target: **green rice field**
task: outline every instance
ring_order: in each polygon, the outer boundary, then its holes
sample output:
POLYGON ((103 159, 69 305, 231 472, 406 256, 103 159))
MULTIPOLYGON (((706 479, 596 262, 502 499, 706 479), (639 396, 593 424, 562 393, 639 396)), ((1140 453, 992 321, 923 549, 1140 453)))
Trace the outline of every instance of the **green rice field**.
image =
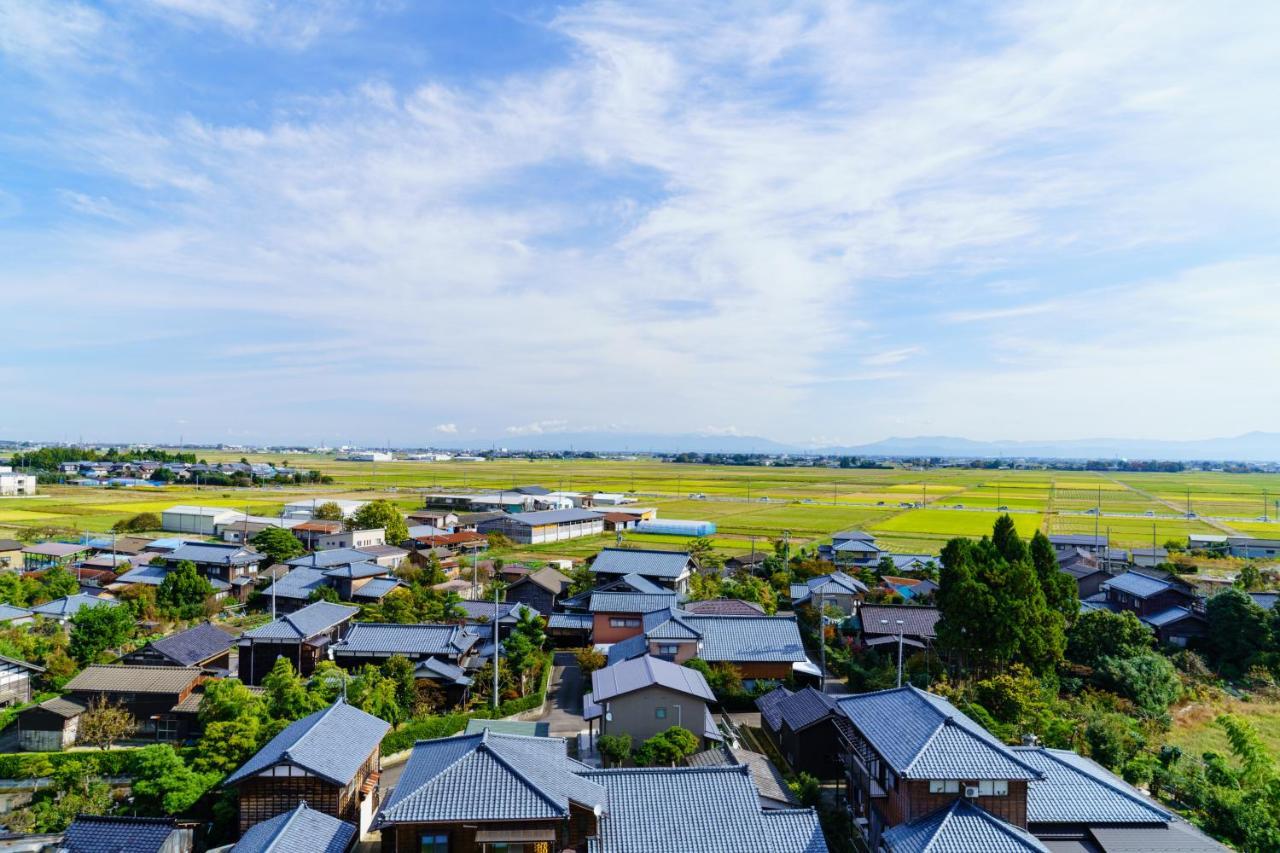
MULTIPOLYGON (((253 455, 251 459, 317 470, 334 478, 332 486, 244 489, 185 486, 112 490, 43 484, 38 497, 0 500, 0 535, 29 539, 107 531, 117 520, 183 503, 232 507, 263 515, 275 515, 286 502, 314 498, 389 498, 406 510, 421 505, 422 491, 484 491, 536 484, 552 489, 631 493, 641 505, 657 507, 661 517, 712 520, 717 526, 714 544, 727 555, 763 548, 785 531, 796 545, 819 543, 838 530, 854 528, 873 530, 884 547, 896 552, 936 552, 950 537, 986 534, 1003 506, 1011 512, 1020 532, 1081 533, 1106 532, 1119 547, 1140 547, 1193 534, 1280 536, 1280 475, 1217 473, 1144 474, 966 469, 853 469, 687 465, 647 459, 527 460, 367 463, 339 461, 331 456, 253 455)), ((586 556, 613 539, 609 536, 530 549, 541 555, 586 556)), ((627 533, 627 541, 659 547, 680 547, 687 539, 627 533)), ((239 460, 241 453, 201 453, 209 462, 239 460)))

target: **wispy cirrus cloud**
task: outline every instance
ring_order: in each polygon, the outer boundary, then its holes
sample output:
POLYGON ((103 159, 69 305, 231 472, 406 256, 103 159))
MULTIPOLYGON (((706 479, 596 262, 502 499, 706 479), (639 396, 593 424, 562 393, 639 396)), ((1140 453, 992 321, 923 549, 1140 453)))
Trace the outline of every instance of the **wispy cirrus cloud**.
MULTIPOLYGON (((91 327, 127 304, 146 305, 155 323, 192 330, 191 340, 165 358, 128 342, 96 364, 41 366, 48 379, 91 392, 121 378, 152 384, 170 408, 225 396, 239 421, 278 437, 345 414, 316 401, 315 382, 358 389, 360 408, 341 429, 365 430, 370 411, 399 424, 400 441, 459 412, 483 434, 525 435, 616 419, 634 429, 685 431, 732 416, 742 433, 792 437, 847 428, 849 441, 936 424, 940 383, 1026 372, 1027 342, 1119 352, 1079 304, 1128 305, 1125 293, 1151 301, 1125 317, 1138 328, 1173 317, 1174 305, 1151 295, 1152 263, 1178 274, 1233 259, 1241 240, 1262 247, 1280 209, 1280 174, 1266 149, 1279 127, 1265 104, 1280 72, 1264 33, 1277 13, 1262 3, 1229 17, 1190 3, 978 5, 968 24, 940 12, 905 13, 877 4, 762 3, 726 16, 714 4, 577 4, 520 24, 560 47, 523 67, 456 78, 395 64, 317 90, 306 86, 306 48, 328 34, 358 32, 409 51, 401 24, 424 22, 358 7, 158 0, 144 11, 27 9, 0 3, 24 22, 18 36, 0 34, 0 49, 45 82, 24 105, 24 125, 0 128, 0 153, 59 168, 50 191, 79 218, 0 226, 0 250, 25 262, 0 270, 0 287, 15 310, 91 327), (129 44, 131 62, 164 63, 163 25, 264 53, 288 46, 289 87, 265 96, 251 80, 178 63, 167 70, 199 90, 225 88, 244 97, 234 110, 204 108, 198 97, 161 109, 139 76, 107 80, 50 65, 56 57, 95 51, 93 42, 129 44), (143 14, 161 34, 142 41, 134 22, 143 14), (858 381, 857 401, 830 389, 858 381), (228 329, 247 346, 228 354, 228 329), (1192 69, 1180 60, 1194 47, 1201 61, 1192 69)), ((980 438, 985 406, 946 410, 980 438)), ((1252 288, 1258 314, 1280 309, 1278 292, 1252 288)), ((1163 356, 1162 345, 1143 333, 1124 352, 1163 356)), ((1058 425, 1028 405, 1029 435, 1058 425)), ((1115 366, 1094 365, 1074 380, 1104 382, 1115 366)), ((120 412, 118 429, 146 429, 120 412)))

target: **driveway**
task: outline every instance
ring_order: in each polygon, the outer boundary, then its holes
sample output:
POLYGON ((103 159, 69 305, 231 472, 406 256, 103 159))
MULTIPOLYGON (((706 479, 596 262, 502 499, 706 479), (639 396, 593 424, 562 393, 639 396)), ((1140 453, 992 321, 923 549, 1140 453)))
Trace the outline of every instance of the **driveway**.
POLYGON ((551 697, 537 721, 549 723, 549 734, 553 736, 572 736, 587 728, 582 716, 583 675, 574 655, 568 652, 555 652, 551 680, 548 689, 551 697))

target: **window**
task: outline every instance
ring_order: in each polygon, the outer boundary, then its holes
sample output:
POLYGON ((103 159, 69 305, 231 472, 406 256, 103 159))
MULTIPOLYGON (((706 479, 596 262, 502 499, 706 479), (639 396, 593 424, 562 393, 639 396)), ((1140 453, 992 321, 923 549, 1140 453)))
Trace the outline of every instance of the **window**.
POLYGON ((673 656, 677 654, 679 650, 679 646, 675 644, 664 644, 658 646, 658 653, 661 655, 671 655, 673 656))
POLYGON ((156 733, 157 739, 166 740, 176 740, 178 737, 179 723, 178 719, 168 718, 162 718, 156 722, 156 733))
POLYGON ((420 853, 448 853, 448 835, 425 835, 421 837, 420 846, 420 853))
POLYGON ((632 627, 639 627, 641 624, 641 620, 634 618, 626 618, 610 617, 610 626, 615 628, 632 627))
POLYGON ((959 782, 955 780, 930 780, 929 786, 929 790, 931 794, 959 793, 959 782))
POLYGON ((656 707, 655 710, 655 718, 661 720, 665 720, 667 717, 667 711, 665 707, 656 707))
POLYGON ((1008 794, 1008 784, 1006 780, 981 780, 978 784, 980 796, 1003 796, 1008 794))

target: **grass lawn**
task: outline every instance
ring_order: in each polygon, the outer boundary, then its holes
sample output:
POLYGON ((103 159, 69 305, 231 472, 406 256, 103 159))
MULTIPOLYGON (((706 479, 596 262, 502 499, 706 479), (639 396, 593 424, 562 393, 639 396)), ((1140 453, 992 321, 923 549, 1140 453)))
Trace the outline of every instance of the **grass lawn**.
POLYGON ((1258 732, 1260 737, 1272 753, 1280 756, 1280 704, 1259 700, 1244 702, 1232 699, 1225 704, 1213 706, 1198 703, 1184 707, 1175 712, 1174 725, 1169 737, 1169 742, 1178 746, 1187 754, 1198 756, 1207 750, 1229 756, 1230 750, 1225 732, 1213 722, 1221 713, 1230 713, 1250 721, 1258 732))

